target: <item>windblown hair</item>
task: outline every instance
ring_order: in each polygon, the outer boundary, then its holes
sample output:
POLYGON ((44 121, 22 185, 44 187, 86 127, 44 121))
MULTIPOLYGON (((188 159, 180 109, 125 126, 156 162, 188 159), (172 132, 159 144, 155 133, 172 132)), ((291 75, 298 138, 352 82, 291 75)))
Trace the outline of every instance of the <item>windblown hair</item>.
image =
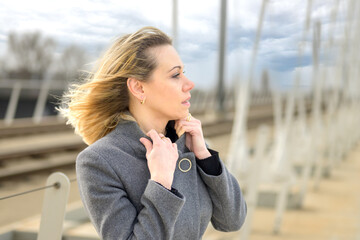
POLYGON ((155 47, 165 45, 171 45, 172 41, 165 33, 153 27, 145 27, 132 34, 128 34, 123 36, 116 40, 99 61, 94 73, 89 74, 83 83, 72 84, 67 92, 63 95, 61 100, 62 106, 56 109, 67 119, 67 124, 71 124, 75 128, 75 132, 83 138, 84 142, 89 145, 111 132, 121 120, 136 120, 127 114, 129 109, 129 94, 127 86, 127 78, 132 77, 142 81, 146 81, 157 66, 156 59, 150 52, 149 49, 155 47))

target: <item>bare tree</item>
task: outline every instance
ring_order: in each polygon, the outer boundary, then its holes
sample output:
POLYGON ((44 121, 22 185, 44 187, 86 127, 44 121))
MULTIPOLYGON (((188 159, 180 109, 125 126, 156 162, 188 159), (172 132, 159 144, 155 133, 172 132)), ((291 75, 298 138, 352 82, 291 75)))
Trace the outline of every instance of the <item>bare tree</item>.
POLYGON ((80 70, 83 69, 84 64, 86 63, 87 57, 86 53, 83 48, 82 48, 77 45, 69 45, 62 53, 62 54, 56 63, 56 68, 55 70, 56 72, 54 77, 58 80, 64 80, 66 81, 73 80, 77 79, 80 75, 80 70))
POLYGON ((54 52, 56 44, 52 39, 47 37, 43 37, 40 32, 22 33, 17 33, 11 32, 8 37, 6 61, 5 70, 6 74, 8 78, 31 79, 42 79, 45 73, 49 67, 52 63, 54 56, 54 52))

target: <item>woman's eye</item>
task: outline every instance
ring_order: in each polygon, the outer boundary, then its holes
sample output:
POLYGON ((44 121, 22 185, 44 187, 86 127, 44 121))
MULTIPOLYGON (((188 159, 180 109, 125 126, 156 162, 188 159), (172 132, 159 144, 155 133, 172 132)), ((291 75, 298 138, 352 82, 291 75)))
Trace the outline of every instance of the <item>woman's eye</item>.
MULTIPOLYGON (((175 78, 179 78, 180 74, 181 73, 177 73, 171 77, 175 78)), ((185 71, 181 72, 184 74, 185 74, 185 71)))
POLYGON ((178 78, 180 75, 180 73, 178 73, 172 76, 174 78, 178 78))

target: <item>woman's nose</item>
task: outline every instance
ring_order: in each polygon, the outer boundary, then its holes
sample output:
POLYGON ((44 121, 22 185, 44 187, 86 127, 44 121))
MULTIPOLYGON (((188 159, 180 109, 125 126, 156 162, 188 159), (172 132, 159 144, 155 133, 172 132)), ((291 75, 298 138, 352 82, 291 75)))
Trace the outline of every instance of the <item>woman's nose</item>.
POLYGON ((194 88, 194 83, 186 77, 185 78, 185 83, 183 87, 183 91, 185 92, 189 91, 194 88))

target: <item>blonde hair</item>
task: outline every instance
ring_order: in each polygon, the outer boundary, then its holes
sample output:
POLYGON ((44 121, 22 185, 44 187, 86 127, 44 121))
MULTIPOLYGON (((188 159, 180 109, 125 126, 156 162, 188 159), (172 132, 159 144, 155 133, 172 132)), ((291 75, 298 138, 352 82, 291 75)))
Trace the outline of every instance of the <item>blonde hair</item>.
POLYGON ((83 138, 84 142, 89 145, 111 132, 121 120, 136 120, 128 115, 129 99, 129 95, 127 87, 127 78, 132 77, 142 81, 146 81, 157 66, 156 58, 150 54, 149 49, 158 46, 172 44, 171 39, 163 32, 153 27, 145 27, 132 34, 128 34, 118 38, 106 52, 100 60, 96 71, 88 76, 83 83, 75 84, 71 85, 68 91, 63 96, 61 100, 62 106, 56 109, 67 119, 67 124, 71 124, 75 128, 75 132, 83 138))

